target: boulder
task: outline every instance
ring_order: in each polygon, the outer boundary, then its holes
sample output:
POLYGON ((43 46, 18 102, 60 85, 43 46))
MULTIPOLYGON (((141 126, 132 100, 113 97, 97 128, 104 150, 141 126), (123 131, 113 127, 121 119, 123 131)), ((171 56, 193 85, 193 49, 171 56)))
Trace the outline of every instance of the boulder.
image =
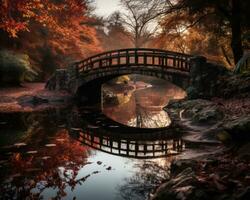
POLYGON ((225 98, 236 97, 240 98, 243 97, 249 97, 250 95, 249 90, 250 92, 250 73, 246 73, 244 74, 239 74, 235 75, 235 74, 230 75, 221 77, 220 78, 217 83, 215 87, 217 88, 216 92, 216 96, 225 98))
POLYGON ((249 135, 250 127, 250 116, 242 116, 244 117, 239 117, 239 118, 227 121, 223 126, 226 131, 231 135, 233 139, 243 140, 243 141, 247 139, 248 141, 250 138, 250 133, 249 135))
POLYGON ((183 199, 197 199, 199 198, 195 198, 195 186, 198 182, 198 181, 193 170, 189 167, 188 167, 181 172, 175 176, 174 176, 168 181, 162 185, 158 188, 155 194, 151 199, 154 200, 162 200, 166 199, 170 200, 183 199))
POLYGON ((177 102, 172 100, 166 108, 169 109, 176 109, 183 110, 182 117, 188 119, 194 124, 214 124, 223 119, 224 116, 223 113, 218 106, 218 105, 210 101, 202 99, 198 99, 194 100, 182 100, 177 102))
POLYGON ((20 85, 21 82, 26 81, 30 81, 35 80, 38 74, 37 73, 32 67, 30 63, 30 59, 28 55, 14 52, 15 51, 4 50, 0 50, 0 85, 20 85))

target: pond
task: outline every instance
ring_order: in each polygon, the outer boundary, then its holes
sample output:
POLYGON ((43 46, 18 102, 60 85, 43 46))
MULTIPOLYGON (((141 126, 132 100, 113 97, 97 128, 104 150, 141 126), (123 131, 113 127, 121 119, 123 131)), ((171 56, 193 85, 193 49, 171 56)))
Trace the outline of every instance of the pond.
POLYGON ((182 137, 182 129, 175 126, 163 108, 171 99, 184 98, 185 92, 173 84, 158 79, 134 75, 115 78, 102 86, 102 93, 101 108, 92 105, 74 106, 63 109, 48 109, 40 112, 0 114, 0 199, 24 199, 28 197, 32 199, 75 199, 98 200, 147 199, 154 188, 169 176, 170 162, 181 157, 191 157, 195 154, 210 150, 205 146, 193 145, 182 137))
POLYGON ((102 86, 102 110, 105 115, 115 121, 130 127, 145 128, 160 128, 169 126, 171 124, 171 120, 168 115, 163 109, 164 105, 165 107, 171 99, 183 99, 186 95, 185 91, 171 83, 163 80, 152 77, 139 75, 128 75, 126 76, 122 76, 112 80, 102 86))

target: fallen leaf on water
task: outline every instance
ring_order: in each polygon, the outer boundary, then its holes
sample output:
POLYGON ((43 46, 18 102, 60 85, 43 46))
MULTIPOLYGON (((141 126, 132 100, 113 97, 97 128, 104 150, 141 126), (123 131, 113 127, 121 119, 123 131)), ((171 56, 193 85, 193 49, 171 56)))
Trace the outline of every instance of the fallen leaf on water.
POLYGON ((49 147, 55 147, 57 145, 55 144, 47 144, 44 146, 49 147))
POLYGON ((97 164, 100 165, 103 163, 101 161, 97 161, 97 164))
POLYGON ((88 128, 95 129, 100 128, 98 126, 90 125, 88 125, 88 128))
POLYGON ((38 153, 38 151, 28 151, 27 154, 34 154, 38 153))
POLYGON ((82 129, 80 128, 71 128, 71 130, 76 131, 80 131, 82 129))
POLYGON ((45 156, 41 158, 44 160, 46 160, 52 157, 49 156, 45 156))
POLYGON ((15 143, 14 146, 18 147, 22 146, 26 146, 28 144, 24 143, 15 143))
POLYGON ((62 142, 66 140, 64 139, 59 138, 55 140, 58 140, 56 141, 62 142))
POLYGON ((118 128, 120 126, 115 125, 111 125, 108 127, 113 128, 118 128))
POLYGON ((64 124, 61 125, 58 125, 59 128, 63 128, 67 126, 64 124))

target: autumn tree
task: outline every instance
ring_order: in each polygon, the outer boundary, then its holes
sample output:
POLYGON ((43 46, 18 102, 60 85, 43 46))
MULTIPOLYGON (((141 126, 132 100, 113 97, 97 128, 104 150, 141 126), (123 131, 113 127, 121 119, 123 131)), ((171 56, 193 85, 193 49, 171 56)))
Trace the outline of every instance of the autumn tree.
POLYGON ((117 49, 128 48, 133 46, 133 44, 131 41, 131 35, 126 29, 121 19, 121 14, 118 10, 106 18, 101 18, 96 17, 96 22, 95 27, 97 31, 97 35, 103 49, 106 50, 112 50, 117 49))
POLYGON ((64 0, 60 1, 48 0, 26 0, 22 1, 12 0, 7 1, 3 0, 0 9, 0 15, 1 19, 0 24, 0 33, 1 37, 0 42, 2 47, 24 52, 31 58, 34 66, 38 66, 43 72, 43 78, 45 78, 54 71, 55 68, 62 67, 66 67, 68 63, 81 59, 90 54, 93 54, 100 51, 99 42, 96 37, 95 29, 87 24, 91 19, 88 15, 88 4, 86 0, 64 0))
MULTIPOLYGON (((243 40, 244 36, 249 30, 249 13, 248 9, 250 5, 249 6, 249 1, 237 0, 213 0, 209 1, 197 0, 179 0, 174 2, 169 0, 168 3, 171 7, 171 9, 177 16, 181 13, 185 13, 186 17, 185 23, 178 24, 184 29, 197 27, 204 31, 205 34, 209 32, 212 37, 217 37, 217 41, 223 40, 223 38, 227 38, 228 44, 231 48, 234 63, 237 63, 243 54, 243 40)), ((230 62, 229 57, 231 56, 227 56, 228 52, 225 47, 220 48, 222 52, 227 58, 228 62, 230 62)), ((170 16, 169 20, 173 20, 170 16)), ((168 20, 168 15, 165 19, 168 20)))
POLYGON ((168 4, 165 3, 165 1, 159 0, 121 0, 121 4, 125 9, 125 11, 122 16, 122 23, 126 26, 127 30, 131 33, 132 37, 132 41, 135 47, 140 47, 144 45, 154 34, 156 32, 157 28, 156 18, 160 17, 161 15, 165 13, 168 8, 168 4))
POLYGON ((218 22, 211 17, 210 17, 205 20, 209 27, 205 26, 201 24, 195 24, 197 21, 193 18, 189 17, 189 13, 180 10, 177 14, 174 12, 165 16, 160 22, 161 31, 152 39, 149 44, 151 47, 165 49, 178 52, 195 55, 204 55, 209 59, 224 65, 229 66, 233 66, 233 55, 230 46, 230 39, 227 32, 218 31, 214 34, 214 30, 220 30, 220 24, 216 23, 218 22))

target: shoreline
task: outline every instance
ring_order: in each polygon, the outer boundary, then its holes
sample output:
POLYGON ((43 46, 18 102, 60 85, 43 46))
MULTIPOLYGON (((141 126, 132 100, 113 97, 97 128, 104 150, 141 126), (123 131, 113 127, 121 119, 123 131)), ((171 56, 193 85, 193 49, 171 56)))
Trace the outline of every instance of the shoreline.
POLYGON ((0 113, 28 112, 41 111, 49 108, 60 107, 64 107, 70 104, 72 100, 72 96, 66 91, 50 91, 45 88, 45 83, 25 83, 20 86, 10 87, 6 87, 0 88, 0 113))

